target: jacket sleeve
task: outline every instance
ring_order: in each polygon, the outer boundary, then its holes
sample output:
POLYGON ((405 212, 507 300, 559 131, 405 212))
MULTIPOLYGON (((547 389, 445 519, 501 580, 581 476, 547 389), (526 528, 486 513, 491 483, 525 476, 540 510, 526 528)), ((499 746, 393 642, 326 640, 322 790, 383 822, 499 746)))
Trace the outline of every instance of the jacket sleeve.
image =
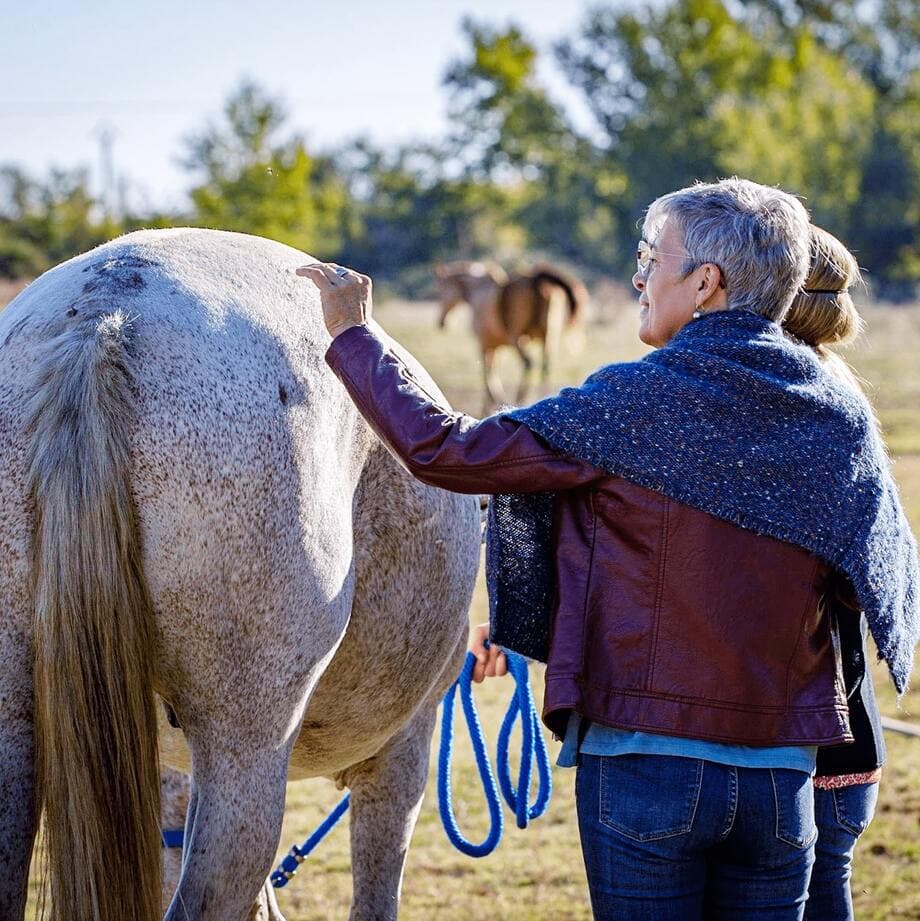
POLYGON ((563 490, 583 485, 605 476, 605 472, 588 463, 554 450, 520 422, 498 415, 479 420, 451 409, 444 399, 431 393, 400 357, 370 328, 363 325, 352 327, 335 337, 326 354, 326 361, 345 386, 358 409, 389 450, 412 475, 429 484, 461 493, 516 493, 563 490))

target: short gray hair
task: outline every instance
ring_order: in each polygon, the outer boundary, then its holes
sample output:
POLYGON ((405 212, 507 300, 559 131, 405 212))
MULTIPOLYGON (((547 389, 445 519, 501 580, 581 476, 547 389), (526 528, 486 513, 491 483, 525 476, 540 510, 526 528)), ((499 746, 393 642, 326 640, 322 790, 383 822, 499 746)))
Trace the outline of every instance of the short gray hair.
POLYGON ((727 292, 728 309, 752 311, 779 323, 805 280, 809 265, 809 216, 801 201, 779 189, 733 177, 713 183, 699 183, 658 198, 649 207, 643 225, 644 237, 653 244, 666 218, 672 217, 682 231, 688 258, 683 267, 685 276, 704 263, 713 263, 721 269, 727 292))

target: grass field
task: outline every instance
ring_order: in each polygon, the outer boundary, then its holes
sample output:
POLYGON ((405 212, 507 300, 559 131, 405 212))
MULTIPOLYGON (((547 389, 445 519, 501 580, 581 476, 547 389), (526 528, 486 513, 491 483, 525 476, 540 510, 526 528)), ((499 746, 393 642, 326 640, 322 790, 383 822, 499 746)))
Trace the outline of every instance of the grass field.
MULTIPOLYGON (((410 850, 403 889, 402 918, 406 921, 450 921, 481 917, 496 921, 591 918, 574 817, 573 771, 554 769, 554 797, 547 815, 525 831, 518 831, 507 814, 505 837, 497 853, 478 861, 462 856, 450 846, 439 824, 433 769, 425 804, 410 850)), ((920 739, 888 735, 889 754, 877 816, 857 850, 854 883, 857 917, 871 921, 920 918, 920 739)), ((870 395, 878 409, 893 457, 903 499, 916 533, 920 522, 920 308, 866 307, 867 333, 847 357, 871 384, 870 395)), ((390 302, 378 307, 377 319, 427 366, 455 407, 479 415, 481 396, 478 356, 463 313, 457 310, 445 331, 436 330, 434 304, 390 302)), ((347 826, 343 821, 320 846, 278 899, 289 921, 315 921, 347 917, 351 889, 347 826)), ((600 305, 594 321, 587 326, 578 353, 568 355, 554 374, 553 387, 580 381, 586 373, 602 363, 639 356, 644 349, 636 338, 637 318, 633 304, 612 298, 600 305)), ((340 796, 329 781, 311 781, 291 785, 279 856, 307 836, 340 796)), ((478 840, 485 835, 487 818, 471 754, 459 721, 453 786, 460 825, 468 836, 478 840)), ((510 680, 494 680, 477 690, 477 701, 491 750, 512 688, 510 680)), ((920 685, 907 694, 897 709, 891 686, 881 667, 875 675, 883 713, 920 725, 920 685)), ((481 578, 471 612, 471 622, 486 620, 487 606, 481 578)), ((517 369, 512 355, 504 355, 499 368, 508 381, 515 381, 517 369)), ((533 668, 532 679, 538 699, 543 676, 533 668)))

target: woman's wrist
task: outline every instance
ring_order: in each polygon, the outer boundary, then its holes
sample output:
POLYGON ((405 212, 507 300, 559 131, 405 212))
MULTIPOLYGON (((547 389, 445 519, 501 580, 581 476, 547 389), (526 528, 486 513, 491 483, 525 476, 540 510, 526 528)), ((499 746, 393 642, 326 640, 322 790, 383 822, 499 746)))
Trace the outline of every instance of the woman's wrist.
POLYGON ((350 322, 339 324, 332 328, 329 328, 328 331, 332 337, 334 339, 347 330, 359 326, 366 326, 366 322, 359 322, 354 321, 350 322))

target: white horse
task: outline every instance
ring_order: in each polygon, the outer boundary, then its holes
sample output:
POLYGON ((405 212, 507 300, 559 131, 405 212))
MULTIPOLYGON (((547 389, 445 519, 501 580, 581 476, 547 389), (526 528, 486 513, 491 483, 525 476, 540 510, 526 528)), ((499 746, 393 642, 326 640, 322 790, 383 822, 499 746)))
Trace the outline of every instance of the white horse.
POLYGON ((241 921, 249 915, 276 854, 288 779, 328 775, 352 790, 353 919, 395 918, 405 854, 423 794, 436 704, 459 669, 467 636, 467 612, 479 557, 478 500, 426 487, 405 474, 369 430, 322 358, 328 343, 317 292, 293 275, 310 257, 277 243, 244 235, 183 229, 136 232, 70 261, 32 283, 0 315, 0 826, 0 919, 23 919, 29 861, 40 811, 44 810, 52 919, 153 921, 161 917, 158 746, 161 760, 193 774, 181 876, 167 921, 241 921), (182 730, 171 728, 164 717, 168 706, 182 730))

